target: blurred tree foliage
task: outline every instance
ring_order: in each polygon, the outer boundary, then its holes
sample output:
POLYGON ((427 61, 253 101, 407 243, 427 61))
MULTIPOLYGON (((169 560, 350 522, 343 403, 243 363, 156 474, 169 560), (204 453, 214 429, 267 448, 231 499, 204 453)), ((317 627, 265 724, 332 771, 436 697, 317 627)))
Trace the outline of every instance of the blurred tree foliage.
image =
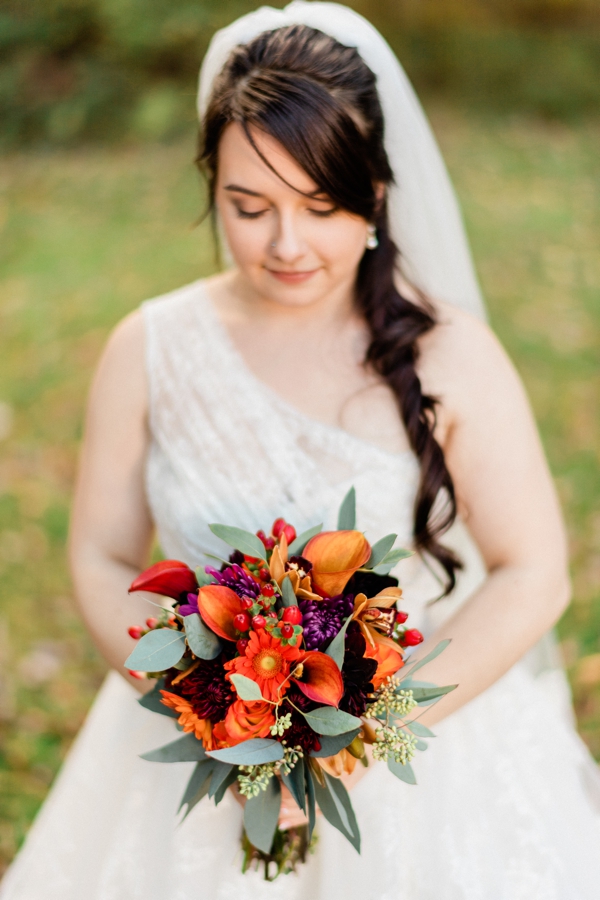
MULTIPOLYGON (((118 139, 126 136, 167 137, 187 128, 193 120, 195 83, 200 60, 215 30, 258 4, 251 0, 7 0, 0 0, 0 142, 5 146, 41 141, 62 144, 81 139, 118 139)), ((376 4, 355 0, 349 4, 374 21, 394 46, 419 90, 440 92, 473 106, 491 109, 516 109, 559 118, 579 116, 600 106, 600 0, 379 0, 376 4)))

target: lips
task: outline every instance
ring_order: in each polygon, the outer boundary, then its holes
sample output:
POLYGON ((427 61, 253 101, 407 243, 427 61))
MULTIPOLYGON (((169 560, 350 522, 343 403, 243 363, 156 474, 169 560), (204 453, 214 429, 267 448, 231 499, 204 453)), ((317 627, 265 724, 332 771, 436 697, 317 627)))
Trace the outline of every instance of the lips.
POLYGON ((301 283, 311 278, 319 269, 302 271, 290 271, 267 269, 270 274, 277 279, 283 282, 292 284, 297 283, 301 283))

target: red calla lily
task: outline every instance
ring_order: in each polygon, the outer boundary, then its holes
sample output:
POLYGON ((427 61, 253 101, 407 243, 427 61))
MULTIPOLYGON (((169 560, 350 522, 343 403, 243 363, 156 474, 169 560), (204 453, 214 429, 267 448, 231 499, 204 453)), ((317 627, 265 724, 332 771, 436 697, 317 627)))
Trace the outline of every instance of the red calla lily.
POLYGON ((198 606, 200 614, 206 625, 218 636, 231 641, 237 641, 239 634, 233 623, 233 618, 244 610, 240 597, 232 590, 226 586, 215 584, 210 584, 199 589, 198 594, 198 606))
POLYGON ((302 674, 298 677, 292 677, 294 682, 307 697, 316 702, 337 707, 344 693, 344 687, 341 672, 333 659, 324 653, 317 651, 309 651, 297 660, 296 666, 302 664, 302 674))
POLYGON ((313 589, 318 595, 332 597, 340 594, 353 574, 367 562, 371 554, 371 547, 363 534, 355 530, 341 530, 332 532, 322 532, 311 538, 301 554, 313 564, 310 574, 313 589))
POLYGON ((198 588, 197 580, 193 571, 183 562, 176 560, 163 560, 150 567, 143 572, 134 580, 129 588, 129 592, 146 591, 173 598, 178 599, 181 593, 195 592, 198 588))

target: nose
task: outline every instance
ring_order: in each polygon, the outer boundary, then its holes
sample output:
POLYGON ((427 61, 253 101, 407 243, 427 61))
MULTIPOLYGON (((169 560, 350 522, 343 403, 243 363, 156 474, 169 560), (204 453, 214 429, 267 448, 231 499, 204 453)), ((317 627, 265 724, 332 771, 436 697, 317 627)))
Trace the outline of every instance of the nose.
POLYGON ((296 216, 292 213, 281 213, 277 218, 277 227, 272 239, 271 247, 272 253, 276 258, 285 263, 292 264, 302 257, 306 250, 305 242, 302 235, 300 225, 296 216))

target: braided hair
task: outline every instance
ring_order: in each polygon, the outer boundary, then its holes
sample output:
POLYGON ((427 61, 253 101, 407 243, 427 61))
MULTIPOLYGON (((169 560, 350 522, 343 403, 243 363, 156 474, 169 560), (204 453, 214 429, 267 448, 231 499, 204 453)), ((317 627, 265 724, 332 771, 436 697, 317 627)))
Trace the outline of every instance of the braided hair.
POLYGON ((202 125, 197 163, 207 175, 210 207, 213 213, 219 143, 225 127, 236 121, 256 148, 250 129, 255 127, 275 138, 337 206, 376 224, 378 247, 365 252, 359 266, 355 290, 355 305, 367 324, 371 336, 364 360, 393 390, 411 447, 421 467, 414 511, 414 540, 416 549, 436 559, 446 573, 446 595, 454 588, 461 561, 438 540, 457 517, 454 485, 441 447, 434 436, 436 399, 423 393, 416 367, 419 339, 436 325, 435 311, 423 294, 417 304, 402 294, 397 285, 400 253, 390 235, 385 197, 378 196, 377 185, 392 185, 394 178, 384 146, 384 119, 376 87, 376 79, 355 48, 344 46, 332 37, 305 25, 291 25, 261 34, 233 51, 215 83, 202 125))

